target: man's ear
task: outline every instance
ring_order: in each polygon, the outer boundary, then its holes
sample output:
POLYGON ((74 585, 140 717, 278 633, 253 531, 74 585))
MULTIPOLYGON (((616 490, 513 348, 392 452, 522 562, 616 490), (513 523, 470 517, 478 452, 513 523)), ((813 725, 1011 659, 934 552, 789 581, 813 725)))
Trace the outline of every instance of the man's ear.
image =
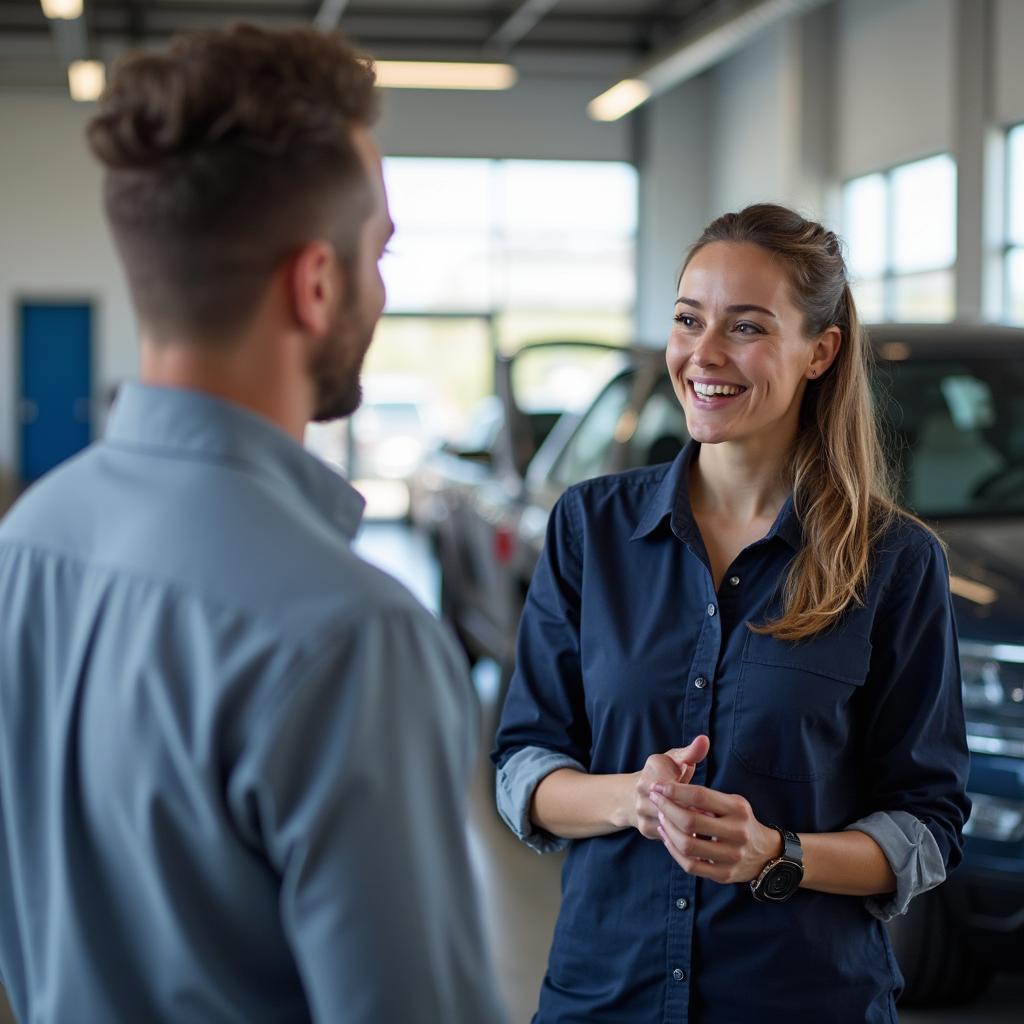
POLYGON ((334 248, 329 242, 318 240, 307 244, 294 255, 287 270, 287 283, 291 301, 291 307, 296 326, 315 338, 323 337, 329 330, 335 312, 342 301, 345 282, 344 268, 339 265, 334 248))

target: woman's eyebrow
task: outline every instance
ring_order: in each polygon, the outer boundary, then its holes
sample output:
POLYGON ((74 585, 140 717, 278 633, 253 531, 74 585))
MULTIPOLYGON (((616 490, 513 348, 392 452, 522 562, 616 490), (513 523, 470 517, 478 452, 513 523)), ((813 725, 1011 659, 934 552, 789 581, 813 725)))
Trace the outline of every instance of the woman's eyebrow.
MULTIPOLYGON (((737 304, 726 307, 726 312, 731 313, 758 312, 763 313, 777 320, 776 314, 764 307, 754 304, 737 304)), ((679 296, 675 303, 688 305, 699 310, 703 309, 703 305, 699 301, 683 296, 679 296)))

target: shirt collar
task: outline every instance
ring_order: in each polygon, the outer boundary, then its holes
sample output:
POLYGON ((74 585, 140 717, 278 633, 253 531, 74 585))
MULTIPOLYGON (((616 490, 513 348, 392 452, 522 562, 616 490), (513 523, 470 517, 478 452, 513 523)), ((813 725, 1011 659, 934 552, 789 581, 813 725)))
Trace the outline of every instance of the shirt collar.
POLYGON ((266 418, 235 404, 199 391, 151 386, 129 381, 121 387, 107 423, 105 438, 109 444, 170 451, 204 459, 240 463, 268 478, 311 505, 351 540, 358 530, 366 502, 350 484, 266 418))
MULTIPOLYGON (((689 470, 700 449, 700 444, 690 439, 670 466, 630 539, 635 540, 651 535, 667 518, 674 534, 685 542, 700 541, 699 531, 693 515, 688 492, 689 470)), ((769 540, 778 535, 794 550, 799 550, 803 542, 802 528, 794 506, 793 496, 789 495, 764 540, 769 540)))

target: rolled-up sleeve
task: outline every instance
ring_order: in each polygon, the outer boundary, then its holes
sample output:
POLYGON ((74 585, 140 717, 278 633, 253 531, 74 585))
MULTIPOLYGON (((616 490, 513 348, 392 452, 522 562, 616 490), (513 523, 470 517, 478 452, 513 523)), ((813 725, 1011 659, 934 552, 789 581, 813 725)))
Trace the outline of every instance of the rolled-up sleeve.
POLYGON ((561 848, 567 843, 534 828, 528 817, 533 792, 543 777, 562 766, 589 771, 591 734, 585 706, 580 659, 580 604, 582 565, 573 508, 575 493, 571 489, 558 501, 550 517, 544 550, 530 585, 518 633, 516 665, 503 711, 492 757, 497 766, 497 799, 500 812, 512 831, 540 853, 561 848))
POLYGON ((567 847, 571 841, 554 835, 534 825, 529 814, 534 791, 541 780, 556 770, 566 768, 582 772, 586 770, 578 761, 561 753, 541 747, 522 747, 504 761, 497 773, 496 792, 498 810, 506 824, 521 841, 539 853, 557 852, 567 847))
POLYGON ((866 712, 864 718, 865 753, 863 786, 868 813, 852 827, 872 835, 884 850, 899 886, 891 898, 870 901, 869 907, 878 917, 905 912, 911 898, 941 881, 962 859, 963 829, 971 807, 965 790, 969 768, 958 648, 946 560, 939 542, 931 536, 904 556, 880 608, 873 643, 871 685, 865 688, 866 712))
POLYGON ((879 811, 846 827, 847 831, 861 831, 871 836, 882 850, 896 879, 896 890, 891 894, 865 898, 865 905, 870 913, 881 920, 887 921, 906 912, 913 898, 941 884, 946 879, 946 869, 942 855, 931 831, 917 818, 907 812, 895 811, 890 813, 879 811))

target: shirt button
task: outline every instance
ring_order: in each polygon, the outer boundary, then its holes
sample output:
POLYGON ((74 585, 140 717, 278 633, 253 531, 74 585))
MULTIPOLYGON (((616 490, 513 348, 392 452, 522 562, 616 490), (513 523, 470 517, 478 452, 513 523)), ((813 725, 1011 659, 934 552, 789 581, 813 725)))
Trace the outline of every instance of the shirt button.
POLYGON ((714 616, 716 613, 716 606, 712 603, 707 604, 707 612, 708 616, 714 616))
POLYGON ((686 977, 685 972, 678 968, 673 970, 672 975, 675 981, 680 982, 684 981, 686 977))
POLYGON ((731 576, 728 581, 730 586, 734 587, 738 586, 740 582, 740 578, 737 576, 731 576))
POLYGON ((708 681, 704 676, 698 676, 694 681, 694 686, 699 689, 703 689, 708 685, 708 681))
POLYGON ((677 909, 682 910, 686 910, 688 907, 688 900, 684 898, 681 898, 676 901, 676 905, 677 909))

